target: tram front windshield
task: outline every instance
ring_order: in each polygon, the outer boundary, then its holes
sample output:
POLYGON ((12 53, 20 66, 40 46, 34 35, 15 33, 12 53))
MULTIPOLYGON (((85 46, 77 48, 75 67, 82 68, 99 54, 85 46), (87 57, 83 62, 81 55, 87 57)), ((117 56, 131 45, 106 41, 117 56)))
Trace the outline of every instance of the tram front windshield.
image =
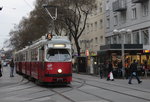
POLYGON ((48 49, 46 57, 48 61, 56 62, 61 61, 71 61, 71 57, 67 49, 48 49))

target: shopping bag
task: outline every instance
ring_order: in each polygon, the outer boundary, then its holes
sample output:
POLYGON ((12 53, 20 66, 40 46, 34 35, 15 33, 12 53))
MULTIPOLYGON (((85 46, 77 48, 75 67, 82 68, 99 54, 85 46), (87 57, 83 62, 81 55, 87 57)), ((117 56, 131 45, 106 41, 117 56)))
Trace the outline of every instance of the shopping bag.
POLYGON ((131 73, 135 76, 136 76, 136 72, 131 73))
POLYGON ((113 74, 114 73, 110 72, 110 80, 113 80, 114 79, 113 74))

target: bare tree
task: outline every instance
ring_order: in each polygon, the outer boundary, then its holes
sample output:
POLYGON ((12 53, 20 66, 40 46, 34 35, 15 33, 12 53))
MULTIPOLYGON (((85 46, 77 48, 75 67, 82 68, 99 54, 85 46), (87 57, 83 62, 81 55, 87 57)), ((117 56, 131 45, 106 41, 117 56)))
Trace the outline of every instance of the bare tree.
POLYGON ((78 54, 80 57, 80 48, 79 43, 78 41, 80 37, 83 33, 83 32, 85 29, 87 18, 89 14, 90 14, 93 9, 95 9, 96 5, 96 1, 94 0, 56 0, 56 1, 54 0, 51 4, 59 6, 58 9, 58 18, 59 24, 61 21, 61 24, 65 24, 67 26, 63 28, 66 30, 64 31, 68 31, 66 33, 73 38, 74 41, 77 49, 78 54))
MULTIPOLYGON (((36 0, 35 7, 35 8, 31 13, 30 11, 30 16, 27 18, 22 18, 22 20, 17 27, 13 29, 10 33, 11 36, 10 41, 10 45, 11 45, 15 46, 13 47, 19 49, 30 44, 30 42, 31 42, 39 38, 43 35, 44 35, 50 31, 52 27, 52 23, 51 22, 52 20, 45 11, 43 7, 43 4, 51 5, 55 5, 58 6, 58 18, 54 23, 55 33, 60 36, 62 32, 64 32, 74 40, 77 50, 79 57, 80 55, 80 48, 79 43, 78 41, 84 30, 86 25, 87 17, 95 6, 95 0, 36 0)), ((51 12, 54 13, 54 11, 51 12)))

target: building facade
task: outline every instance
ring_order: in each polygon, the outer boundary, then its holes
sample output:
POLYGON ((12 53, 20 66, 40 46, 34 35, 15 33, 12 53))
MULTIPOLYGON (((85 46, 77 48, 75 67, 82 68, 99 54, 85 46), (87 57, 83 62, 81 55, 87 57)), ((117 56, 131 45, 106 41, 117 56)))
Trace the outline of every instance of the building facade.
POLYGON ((150 49, 150 1, 148 0, 105 0, 106 9, 105 13, 106 29, 106 34, 105 36, 106 40, 106 44, 117 44, 121 43, 120 37, 116 35, 115 35, 113 31, 116 29, 120 30, 123 29, 128 30, 129 28, 132 32, 130 34, 128 33, 124 34, 124 43, 127 44, 143 44, 143 48, 146 49, 150 49))
POLYGON ((105 46, 101 46, 100 49, 101 56, 102 54, 101 52, 105 50, 105 55, 109 55, 108 56, 105 60, 105 61, 108 59, 112 61, 113 63, 113 67, 116 68, 117 68, 117 66, 118 60, 122 60, 122 53, 125 53, 123 54, 124 60, 124 65, 127 69, 132 62, 135 58, 138 62, 140 67, 141 66, 145 65, 148 68, 150 68, 150 52, 149 54, 150 46, 150 0, 103 0, 105 1, 104 5, 105 11, 105 15, 104 19, 105 23, 105 46), (144 52, 146 49, 146 53, 144 52), (123 46, 123 47, 121 46, 122 44, 123 46))
POLYGON ((97 7, 93 11, 88 17, 85 30, 81 37, 80 36, 80 40, 81 54, 82 55, 84 56, 85 55, 87 50, 88 50, 90 55, 92 56, 97 55, 97 51, 99 50, 100 45, 104 45, 105 43, 105 38, 104 34, 105 30, 104 21, 104 8, 103 6, 104 0, 96 0, 97 7))

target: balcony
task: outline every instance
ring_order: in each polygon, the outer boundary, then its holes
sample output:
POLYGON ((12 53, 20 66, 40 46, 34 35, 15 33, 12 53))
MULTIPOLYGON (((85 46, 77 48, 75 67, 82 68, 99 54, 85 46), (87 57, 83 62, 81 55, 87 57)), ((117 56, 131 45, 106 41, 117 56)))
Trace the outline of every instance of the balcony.
POLYGON ((126 2, 128 1, 124 0, 117 0, 112 3, 113 10, 114 12, 118 12, 125 11, 127 9, 127 5, 126 2))
POLYGON ((147 0, 132 0, 132 3, 142 3, 146 1, 149 1, 147 0))

